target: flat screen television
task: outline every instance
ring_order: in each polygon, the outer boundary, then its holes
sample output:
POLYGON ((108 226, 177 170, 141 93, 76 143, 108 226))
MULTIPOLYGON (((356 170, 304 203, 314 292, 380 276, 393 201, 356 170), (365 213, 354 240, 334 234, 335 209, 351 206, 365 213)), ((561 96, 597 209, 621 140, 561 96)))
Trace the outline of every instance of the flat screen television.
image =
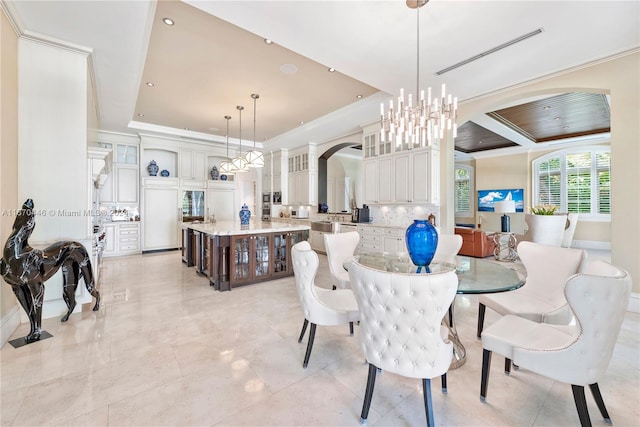
POLYGON ((493 189, 489 190, 478 190, 478 211, 485 212, 494 212, 494 203, 497 202, 507 200, 511 200, 515 201, 516 208, 516 212, 524 212, 524 204, 523 189, 493 189))

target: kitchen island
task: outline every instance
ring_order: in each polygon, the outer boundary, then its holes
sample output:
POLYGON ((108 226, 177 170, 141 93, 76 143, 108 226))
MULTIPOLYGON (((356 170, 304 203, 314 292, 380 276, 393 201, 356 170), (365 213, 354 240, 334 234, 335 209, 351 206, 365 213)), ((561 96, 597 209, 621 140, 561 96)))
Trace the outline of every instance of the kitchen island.
POLYGON ((300 241, 308 240, 310 227, 306 225, 263 222, 252 222, 247 226, 242 226, 239 222, 221 221, 213 224, 199 223, 183 223, 183 261, 189 266, 195 266, 197 273, 208 275, 211 286, 220 291, 230 290, 234 287, 271 280, 293 275, 292 263, 290 257, 291 246, 300 241))

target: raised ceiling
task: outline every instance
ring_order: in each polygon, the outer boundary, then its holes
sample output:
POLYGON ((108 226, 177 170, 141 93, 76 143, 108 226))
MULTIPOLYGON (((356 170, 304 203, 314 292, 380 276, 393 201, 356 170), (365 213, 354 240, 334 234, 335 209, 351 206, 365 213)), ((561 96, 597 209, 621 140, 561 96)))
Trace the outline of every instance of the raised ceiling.
MULTIPOLYGON (((297 146, 311 141, 319 143, 344 136, 379 118, 380 101, 386 101, 403 87, 412 93, 416 89, 416 12, 400 1, 88 1, 2 1, 24 35, 91 49, 102 130, 131 133, 156 131, 223 143, 225 131, 221 116, 234 113, 235 105, 244 105, 242 136, 246 143, 252 139, 252 92, 261 94, 257 104, 257 139, 266 149, 297 146), (292 75, 282 74, 281 65, 293 64, 299 71, 292 75), (165 13, 172 14, 176 25, 168 27, 160 21, 165 13), (263 44, 265 37, 274 41, 274 45, 263 44), (148 89, 145 82, 152 81, 155 86, 148 89), (336 73, 325 71, 334 66, 336 73)), ((438 87, 446 81, 449 91, 464 100, 587 63, 640 48, 640 1, 431 1, 420 10, 420 79, 422 87, 438 87), (541 27, 542 33, 438 76, 436 72, 541 27)), ((475 123, 497 133, 506 126, 487 126, 485 113, 475 123)), ((238 132, 235 117, 230 132, 238 132)))

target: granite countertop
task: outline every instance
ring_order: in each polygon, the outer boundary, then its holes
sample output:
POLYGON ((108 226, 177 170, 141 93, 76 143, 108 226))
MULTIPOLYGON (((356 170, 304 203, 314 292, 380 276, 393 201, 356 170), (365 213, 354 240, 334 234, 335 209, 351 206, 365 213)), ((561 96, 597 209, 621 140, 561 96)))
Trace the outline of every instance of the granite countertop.
POLYGON ((255 234, 275 232, 297 231, 310 230, 309 225, 301 224, 293 224, 252 221, 246 226, 242 226, 239 221, 218 221, 214 224, 198 223, 183 223, 181 226, 212 235, 232 235, 255 234))

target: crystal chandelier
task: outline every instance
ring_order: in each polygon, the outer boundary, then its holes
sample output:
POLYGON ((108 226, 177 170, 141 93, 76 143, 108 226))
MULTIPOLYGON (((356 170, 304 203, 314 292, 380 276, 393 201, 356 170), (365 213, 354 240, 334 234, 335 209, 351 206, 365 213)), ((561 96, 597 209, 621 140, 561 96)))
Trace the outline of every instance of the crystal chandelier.
POLYGON ((254 107, 254 116, 253 139, 253 150, 249 150, 244 157, 247 167, 251 168, 255 168, 264 167, 264 157, 262 152, 256 150, 256 102, 259 97, 259 94, 251 94, 251 98, 253 99, 254 107))
POLYGON ((405 101, 404 89, 401 89, 397 102, 397 108, 394 108, 394 100, 389 101, 389 109, 385 115, 384 104, 381 104, 381 127, 380 136, 381 142, 389 141, 404 149, 408 149, 429 146, 434 142, 444 137, 444 131, 453 129, 453 137, 457 137, 457 97, 453 99, 451 94, 447 95, 445 84, 442 84, 441 97, 432 96, 431 87, 428 88, 426 98, 424 90, 419 91, 420 64, 419 31, 420 26, 419 13, 420 8, 426 4, 429 0, 406 0, 407 7, 416 9, 417 23, 417 61, 416 100, 410 93, 405 101))
POLYGON ((219 172, 226 175, 234 175, 235 171, 233 170, 232 161, 229 155, 229 121, 232 117, 227 115, 223 117, 226 119, 226 142, 227 160, 220 163, 219 172))
POLYGON ((240 173, 247 172, 248 168, 245 160, 242 154, 242 110, 245 108, 242 106, 237 106, 236 108, 239 112, 239 155, 232 160, 232 170, 236 173, 240 173))

